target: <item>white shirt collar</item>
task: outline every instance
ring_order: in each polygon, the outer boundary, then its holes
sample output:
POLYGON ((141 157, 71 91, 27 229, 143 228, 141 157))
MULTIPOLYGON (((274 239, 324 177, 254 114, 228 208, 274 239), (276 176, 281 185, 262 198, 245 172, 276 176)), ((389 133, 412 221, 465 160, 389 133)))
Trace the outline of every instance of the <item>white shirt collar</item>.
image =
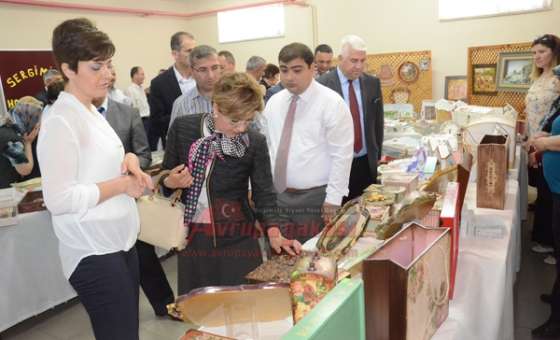
POLYGON ((183 83, 187 82, 192 78, 190 77, 183 77, 183 76, 174 65, 173 67, 175 75, 179 83, 183 83))

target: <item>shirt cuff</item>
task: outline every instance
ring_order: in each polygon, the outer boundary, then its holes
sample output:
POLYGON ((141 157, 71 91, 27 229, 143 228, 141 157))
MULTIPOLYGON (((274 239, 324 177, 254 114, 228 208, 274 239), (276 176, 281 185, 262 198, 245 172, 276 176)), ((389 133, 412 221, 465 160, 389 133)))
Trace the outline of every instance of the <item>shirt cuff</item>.
POLYGON ((87 208, 90 209, 94 207, 98 204, 100 196, 100 192, 99 187, 95 184, 87 184, 89 185, 84 185, 84 189, 87 199, 87 208))
POLYGON ((333 205, 340 206, 342 202, 342 200, 345 195, 339 193, 334 190, 330 189, 327 186, 327 195, 326 193, 325 203, 328 203, 333 205))

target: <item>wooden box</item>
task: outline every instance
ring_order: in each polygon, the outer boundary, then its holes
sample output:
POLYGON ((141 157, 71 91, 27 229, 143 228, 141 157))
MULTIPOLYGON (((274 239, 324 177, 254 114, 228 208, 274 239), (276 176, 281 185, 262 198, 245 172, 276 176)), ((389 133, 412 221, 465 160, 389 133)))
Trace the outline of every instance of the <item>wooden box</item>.
POLYGON ((449 230, 445 228, 428 228, 415 224, 411 224, 392 237, 381 249, 363 262, 363 273, 365 297, 366 337, 371 340, 378 339, 398 340, 429 339, 448 316, 449 275, 450 265, 450 243, 449 230))
POLYGON ((477 207, 481 208, 504 209, 506 192, 506 185, 508 170, 508 151, 509 137, 506 135, 485 135, 478 146, 477 151, 477 207))
POLYGON ((460 215, 462 207, 460 199, 460 191, 461 184, 457 182, 449 182, 445 193, 440 217, 441 227, 449 228, 451 236, 450 259, 450 278, 449 299, 453 299, 457 266, 460 234, 460 215))
POLYGON ((22 214, 23 213, 27 213, 41 211, 46 210, 46 205, 45 207, 42 191, 28 191, 18 205, 18 213, 22 214))

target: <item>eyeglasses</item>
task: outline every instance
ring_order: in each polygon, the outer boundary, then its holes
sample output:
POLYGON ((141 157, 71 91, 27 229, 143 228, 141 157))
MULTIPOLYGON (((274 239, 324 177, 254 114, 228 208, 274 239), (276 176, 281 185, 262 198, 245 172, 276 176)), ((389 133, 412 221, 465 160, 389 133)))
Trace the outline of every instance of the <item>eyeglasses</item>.
POLYGON ((217 72, 221 70, 221 66, 219 65, 214 65, 209 68, 207 67, 202 67, 198 68, 192 67, 193 70, 199 73, 202 73, 207 74, 211 72, 217 72))

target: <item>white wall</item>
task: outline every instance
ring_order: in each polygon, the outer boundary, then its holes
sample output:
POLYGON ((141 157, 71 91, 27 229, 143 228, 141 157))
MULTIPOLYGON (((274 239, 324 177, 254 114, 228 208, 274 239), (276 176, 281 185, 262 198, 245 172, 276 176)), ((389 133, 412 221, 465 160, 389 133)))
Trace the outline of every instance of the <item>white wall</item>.
MULTIPOLYGON (((317 43, 327 43, 338 51, 338 42, 343 35, 353 33, 362 36, 368 44, 368 52, 373 53, 421 50, 432 50, 433 92, 436 99, 443 96, 444 76, 449 75, 465 75, 467 70, 467 48, 473 46, 529 41, 544 33, 560 34, 560 0, 553 0, 553 10, 528 14, 446 22, 439 22, 437 18, 437 0, 347 0, 343 1, 307 0, 311 7, 288 6, 286 10, 286 37, 224 44, 218 44, 216 15, 209 15, 187 19, 160 17, 142 17, 118 14, 105 14, 71 10, 56 10, 0 4, 0 49, 26 49, 49 48, 52 29, 63 20, 79 16, 85 16, 95 21, 99 27, 110 35, 118 50, 114 60, 119 76, 118 86, 124 87, 128 82, 128 73, 131 66, 140 65, 146 69, 148 78, 155 77, 157 70, 172 64, 168 39, 175 31, 184 30, 192 32, 200 43, 209 44, 219 50, 227 49, 234 53, 238 62, 238 70, 243 70, 246 60, 252 55, 259 55, 271 62, 276 62, 279 49, 285 44, 295 41, 306 43, 311 47, 317 43)), ((260 1, 222 0, 139 0, 123 0, 119 1, 97 0, 94 5, 136 8, 146 8, 189 13, 260 1)), ((93 4, 86 0, 65 0, 71 3, 93 4)))

